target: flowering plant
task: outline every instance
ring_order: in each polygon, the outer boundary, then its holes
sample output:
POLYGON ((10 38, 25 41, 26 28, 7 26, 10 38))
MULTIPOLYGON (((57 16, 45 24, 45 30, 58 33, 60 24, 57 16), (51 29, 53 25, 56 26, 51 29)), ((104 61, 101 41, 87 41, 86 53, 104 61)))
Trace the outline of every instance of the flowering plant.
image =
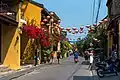
POLYGON ((45 28, 39 28, 36 26, 31 25, 27 25, 23 27, 23 32, 25 32, 28 37, 32 39, 38 39, 40 44, 45 47, 49 47, 50 45, 49 38, 49 34, 45 28))

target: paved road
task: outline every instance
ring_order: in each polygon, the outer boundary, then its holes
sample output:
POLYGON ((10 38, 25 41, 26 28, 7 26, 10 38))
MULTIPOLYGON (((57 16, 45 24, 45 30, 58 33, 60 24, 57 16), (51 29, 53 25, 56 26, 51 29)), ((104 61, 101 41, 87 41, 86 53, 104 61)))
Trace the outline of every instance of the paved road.
MULTIPOLYGON (((87 75, 91 75, 92 76, 88 70, 84 70, 83 68, 85 67, 81 65, 81 60, 82 62, 83 60, 81 57, 79 61, 80 61, 78 64, 75 64, 72 59, 73 58, 69 59, 70 58, 67 59, 60 64, 59 65, 57 64, 49 65, 38 70, 36 70, 31 73, 25 75, 15 79, 13 80, 73 80, 73 76, 79 75, 80 71, 82 73, 80 75, 86 76, 87 75)), ((79 80, 75 77, 76 79, 74 80, 79 80)), ((81 79, 84 80, 88 80, 86 79, 81 79)))
POLYGON ((82 60, 83 62, 83 57, 82 59, 81 57, 79 61, 81 61, 77 64, 74 63, 72 59, 71 61, 72 57, 70 60, 69 58, 65 60, 60 64, 46 65, 46 66, 34 71, 30 73, 15 79, 12 80, 119 80, 120 78, 120 76, 108 76, 104 78, 101 78, 101 79, 96 75, 95 71, 89 71, 88 69, 88 65, 81 64, 82 60))

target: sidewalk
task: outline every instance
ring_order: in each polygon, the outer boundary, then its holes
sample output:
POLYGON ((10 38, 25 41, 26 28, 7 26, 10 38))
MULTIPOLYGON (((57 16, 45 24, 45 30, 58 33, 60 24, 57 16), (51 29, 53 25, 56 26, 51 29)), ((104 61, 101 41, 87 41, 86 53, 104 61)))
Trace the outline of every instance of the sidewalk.
MULTIPOLYGON (((35 70, 40 69, 40 68, 48 65, 49 64, 42 64, 35 66, 31 65, 21 66, 21 69, 19 70, 11 70, 7 72, 4 72, 0 73, 0 80, 8 80, 16 78, 31 72, 35 70)), ((60 61, 62 62, 68 58, 65 58, 60 61)), ((56 64, 57 63, 56 60, 56 58, 54 63, 56 64)))
POLYGON ((114 76, 113 74, 109 74, 108 76, 108 74, 103 78, 99 78, 97 75, 96 71, 94 70, 90 71, 88 68, 89 65, 87 65, 81 64, 81 66, 73 76, 73 79, 70 80, 119 80, 120 78, 120 73, 118 73, 118 76, 114 76))
POLYGON ((81 67, 73 76, 73 80, 93 80, 93 76, 92 71, 89 71, 88 69, 88 65, 81 65, 81 67))

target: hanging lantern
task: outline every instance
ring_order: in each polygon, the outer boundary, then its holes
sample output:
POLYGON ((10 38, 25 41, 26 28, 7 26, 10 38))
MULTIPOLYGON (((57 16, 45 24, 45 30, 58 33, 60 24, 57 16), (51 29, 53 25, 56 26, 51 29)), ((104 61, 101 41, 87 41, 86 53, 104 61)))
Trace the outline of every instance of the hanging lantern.
POLYGON ((75 33, 78 33, 79 31, 80 30, 75 30, 75 33))
POLYGON ((86 25, 86 28, 90 28, 90 25, 86 25))
POLYGON ((109 19, 104 19, 104 22, 107 22, 108 20, 109 19))
POLYGON ((67 32, 64 28, 62 31, 67 32))
POLYGON ((60 21, 62 20, 58 20, 58 23, 62 22, 60 21))
POLYGON ((70 31, 70 28, 66 28, 67 31, 70 31))
POLYGON ((103 21, 98 22, 101 23, 103 23, 103 21))
POLYGON ((79 33, 83 33, 82 29, 81 31, 80 29, 79 33))
POLYGON ((80 30, 83 30, 83 27, 80 27, 80 30))
POLYGON ((94 23, 93 26, 96 27, 97 25, 98 24, 94 23))
POLYGON ((49 20, 45 19, 42 21, 46 22, 49 20))
POLYGON ((61 31, 62 30, 65 28, 61 27, 61 31))
POLYGON ((46 23, 42 22, 41 21, 41 25, 44 25, 46 23))
POLYGON ((56 25, 56 23, 53 23, 53 25, 56 25))
POLYGON ((50 15, 53 16, 54 14, 54 12, 50 12, 50 15))
POLYGON ((47 19, 50 19, 50 16, 47 16, 47 19))
POLYGON ((54 20, 55 19, 51 19, 49 20, 53 22, 54 20))
POLYGON ((70 33, 73 31, 70 31, 72 30, 68 31, 70 33))
POLYGON ((75 34, 75 32, 72 32, 72 34, 75 34))
POLYGON ((48 23, 45 25, 50 26, 50 24, 48 23))
POLYGON ((45 30, 45 28, 42 28, 42 30, 45 30))
POLYGON ((76 30, 76 27, 71 28, 74 30, 76 30))
POLYGON ((45 32, 48 30, 44 29, 44 33, 45 32))

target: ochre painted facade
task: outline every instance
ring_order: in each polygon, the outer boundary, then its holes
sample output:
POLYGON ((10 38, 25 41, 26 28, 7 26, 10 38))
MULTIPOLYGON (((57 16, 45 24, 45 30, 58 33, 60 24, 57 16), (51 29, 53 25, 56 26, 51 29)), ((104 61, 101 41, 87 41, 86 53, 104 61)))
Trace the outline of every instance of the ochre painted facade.
POLYGON ((36 26, 40 26, 40 21, 41 21, 41 10, 42 10, 42 8, 40 8, 40 7, 28 2, 25 2, 25 3, 24 2, 22 8, 24 11, 23 12, 24 14, 23 14, 26 21, 30 23, 30 22, 32 22, 33 19, 35 22, 34 23, 36 26), (25 9, 25 10, 24 9, 25 9))
POLYGON ((2 25, 2 46, 1 44, 2 48, 1 46, 2 50, 1 48, 2 56, 2 60, 4 65, 7 66, 12 69, 19 69, 20 67, 20 63, 19 65, 20 59, 20 53, 19 49, 20 43, 20 38, 18 33, 16 29, 17 29, 16 26, 10 26, 3 24, 2 25))
MULTIPOLYGON (((24 41, 25 41, 27 40, 23 40, 23 42, 21 40, 21 34, 19 32, 19 27, 21 27, 21 23, 19 21, 18 25, 19 26, 12 26, 5 24, 1 24, 2 31, 1 40, 1 51, 2 61, 3 65, 7 66, 12 69, 20 69, 20 57, 22 50, 21 52, 22 45, 20 44, 24 43, 24 41)), ((40 8, 40 7, 33 4, 29 2, 25 2, 26 5, 27 3, 27 7, 25 9, 24 16, 25 20, 29 21, 30 23, 32 19, 33 20, 35 21, 35 25, 39 27, 40 27, 41 16, 41 12, 42 8, 40 8)), ((20 21, 18 20, 20 19, 22 15, 21 14, 21 9, 19 8, 16 18, 18 18, 15 20, 20 21)), ((22 7, 23 9, 24 4, 22 7)))
MULTIPOLYGON (((26 3, 25 1, 22 5, 21 12, 22 13, 21 18, 23 14, 24 18, 27 22, 27 24, 32 24, 32 23, 36 26, 40 28, 41 16, 41 12, 42 8, 38 6, 36 6, 36 5, 26 1, 26 3)), ((27 39, 29 38, 25 36, 26 35, 22 33, 21 36, 21 62, 24 63, 22 62, 29 63, 33 63, 34 50, 31 48, 33 47, 32 44, 31 39, 27 39)))
MULTIPOLYGON (((8 23, 4 24, 6 23, 1 23, 1 59, 2 57, 1 61, 3 64, 4 65, 10 68, 11 69, 20 69, 20 36, 18 30, 18 25, 14 26, 11 24, 6 24, 8 23)), ((17 20, 19 20, 19 9, 17 5, 15 6, 17 14, 16 19, 17 20)))

